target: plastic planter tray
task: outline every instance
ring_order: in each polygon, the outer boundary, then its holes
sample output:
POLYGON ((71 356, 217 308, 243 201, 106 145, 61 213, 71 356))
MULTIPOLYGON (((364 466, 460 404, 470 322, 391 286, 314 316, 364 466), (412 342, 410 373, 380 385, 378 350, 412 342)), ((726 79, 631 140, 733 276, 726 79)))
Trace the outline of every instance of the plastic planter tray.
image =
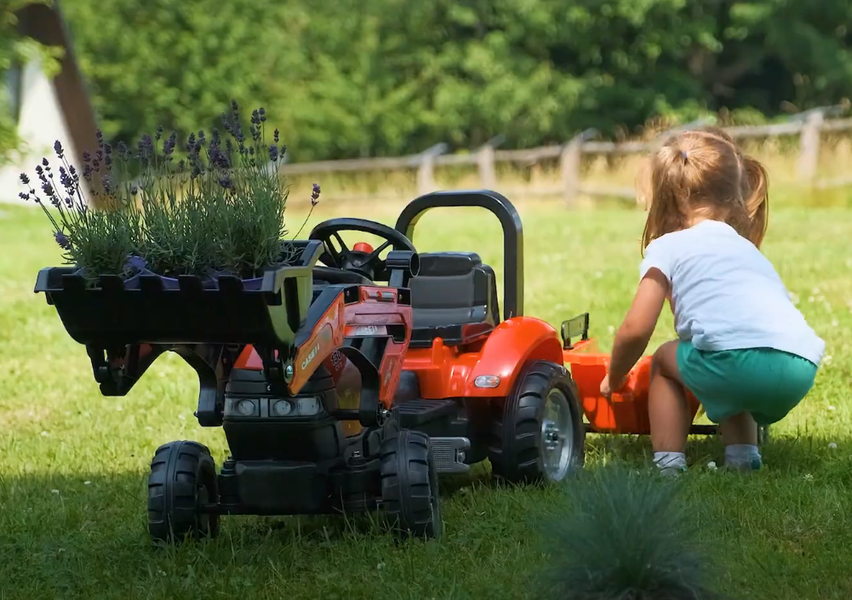
POLYGON ((322 242, 312 240, 294 242, 302 251, 299 263, 266 269, 259 289, 247 289, 238 277, 224 276, 218 278, 218 289, 207 287, 197 276, 179 276, 177 289, 168 289, 158 275, 140 275, 137 285, 127 289, 121 276, 101 276, 96 286, 87 287, 86 282, 72 267, 54 267, 42 269, 38 274, 34 292, 45 293, 48 304, 54 306, 69 335, 79 343, 98 348, 118 348, 134 344, 261 344, 280 351, 293 346, 296 331, 305 320, 312 298, 312 270, 322 251, 322 242))

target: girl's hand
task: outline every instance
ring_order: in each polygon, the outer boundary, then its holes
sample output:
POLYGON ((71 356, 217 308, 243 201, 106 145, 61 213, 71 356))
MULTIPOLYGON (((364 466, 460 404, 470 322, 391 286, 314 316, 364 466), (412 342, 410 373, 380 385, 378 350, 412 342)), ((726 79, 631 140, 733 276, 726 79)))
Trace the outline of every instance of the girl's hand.
POLYGON ((610 382, 610 377, 608 373, 603 379, 601 383, 600 390, 601 395, 608 400, 611 399, 612 393, 620 391, 624 386, 625 382, 623 381, 618 383, 618 385, 613 388, 610 382))
POLYGON ((600 386, 600 395, 609 400, 611 397, 612 392, 610 386, 609 380, 609 376, 610 375, 606 374, 603 379, 600 386))

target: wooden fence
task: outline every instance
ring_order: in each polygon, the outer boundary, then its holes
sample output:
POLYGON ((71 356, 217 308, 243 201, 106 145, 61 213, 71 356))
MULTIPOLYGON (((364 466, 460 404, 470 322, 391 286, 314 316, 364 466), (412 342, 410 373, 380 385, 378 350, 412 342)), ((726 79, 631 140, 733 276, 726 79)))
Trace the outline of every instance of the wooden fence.
MULTIPOLYGON (((499 162, 529 167, 546 160, 558 160, 561 181, 555 186, 538 186, 519 192, 525 195, 562 196, 567 206, 572 206, 580 196, 633 198, 636 192, 631 188, 585 185, 581 178, 581 162, 584 155, 628 155, 645 153, 673 133, 706 123, 698 121, 669 130, 649 141, 629 141, 620 143, 595 140, 596 132, 590 129, 579 134, 565 144, 514 150, 500 150, 502 135, 494 138, 474 152, 466 154, 447 154, 448 144, 438 144, 418 154, 400 157, 374 158, 287 164, 280 166, 285 175, 415 170, 417 191, 421 194, 436 190, 434 175, 435 166, 476 166, 481 188, 498 189, 495 164, 499 162)), ((737 140, 791 136, 799 136, 799 153, 796 165, 796 179, 803 184, 819 189, 852 185, 852 173, 836 179, 819 179, 817 171, 821 134, 827 132, 852 131, 852 118, 829 118, 845 112, 846 106, 815 109, 792 116, 784 122, 769 125, 728 127, 723 129, 737 140)), ((511 195, 512 190, 499 189, 511 195)))

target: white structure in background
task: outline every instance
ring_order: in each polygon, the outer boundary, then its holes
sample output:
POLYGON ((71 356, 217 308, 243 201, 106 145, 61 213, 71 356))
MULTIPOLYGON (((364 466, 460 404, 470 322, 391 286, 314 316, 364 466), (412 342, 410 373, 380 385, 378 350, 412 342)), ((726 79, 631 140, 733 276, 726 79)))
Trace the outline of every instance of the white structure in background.
POLYGON ((17 132, 21 142, 19 153, 13 153, 11 159, 0 165, 0 202, 9 202, 27 205, 18 195, 24 190, 19 178, 21 173, 26 173, 35 184, 38 180, 34 169, 42 158, 47 157, 58 172, 58 161, 54 153, 54 145, 57 140, 62 144, 68 161, 82 172, 82 151, 95 149, 95 117, 75 55, 70 34, 62 15, 58 0, 48 4, 30 4, 16 12, 19 33, 37 41, 43 45, 62 49, 58 74, 51 79, 46 75, 38 59, 9 72, 0 82, 6 89, 17 124, 17 132))
POLYGON ((13 154, 10 161, 0 164, 0 202, 27 204, 17 195, 25 189, 19 179, 20 173, 26 173, 32 180, 37 181, 34 169, 43 157, 48 157, 55 170, 58 166, 53 149, 55 141, 59 140, 72 163, 78 162, 73 158, 80 155, 69 134, 65 116, 61 109, 53 82, 46 75, 42 69, 40 61, 35 60, 14 72, 9 73, 5 82, 13 111, 17 114, 17 132, 22 144, 19 152, 13 154))

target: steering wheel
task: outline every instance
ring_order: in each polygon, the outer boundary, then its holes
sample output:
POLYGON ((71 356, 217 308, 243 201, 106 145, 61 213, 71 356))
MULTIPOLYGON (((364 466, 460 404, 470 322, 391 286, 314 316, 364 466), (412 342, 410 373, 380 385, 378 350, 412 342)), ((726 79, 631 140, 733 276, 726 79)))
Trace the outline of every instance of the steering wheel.
POLYGON ((319 258, 326 266, 360 274, 372 281, 386 275, 387 265, 379 256, 389 245, 394 250, 416 252, 415 248, 409 239, 397 230, 383 224, 364 219, 352 218, 338 218, 325 221, 315 226, 308 239, 323 241, 324 250, 319 258), (342 231, 357 231, 371 234, 384 239, 384 243, 370 253, 349 248, 338 233, 342 231), (333 237, 340 246, 339 250, 331 243, 333 237))

